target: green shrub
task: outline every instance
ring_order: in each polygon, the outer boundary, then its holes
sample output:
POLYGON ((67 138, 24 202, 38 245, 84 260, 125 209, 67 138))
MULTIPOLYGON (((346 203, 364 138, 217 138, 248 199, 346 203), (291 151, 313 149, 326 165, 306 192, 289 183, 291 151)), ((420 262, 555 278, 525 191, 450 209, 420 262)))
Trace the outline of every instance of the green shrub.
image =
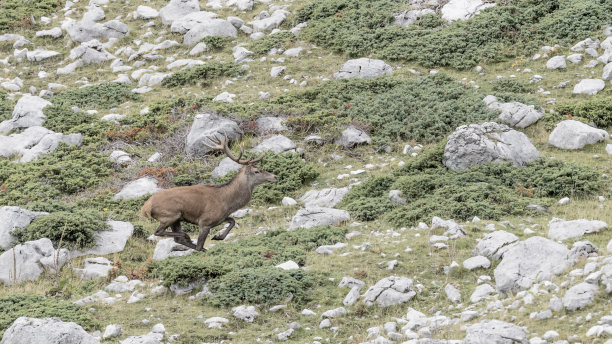
POLYGON ((51 98, 51 102, 56 106, 64 105, 67 106, 76 106, 80 108, 98 108, 108 109, 117 106, 126 101, 139 99, 138 95, 131 92, 131 87, 123 83, 111 82, 107 82, 96 85, 79 88, 71 89, 58 94, 51 98))
POLYGON ((71 303, 52 298, 47 298, 36 295, 28 295, 16 294, 0 298, 0 338, 17 318, 24 316, 37 318, 56 317, 66 322, 74 322, 82 326, 85 330, 90 331, 99 329, 100 325, 84 307, 77 306, 71 303))
MULTIPOLYGON (((413 61, 427 67, 449 66, 462 69, 471 67, 481 62, 490 63, 533 52, 541 45, 557 42, 563 45, 573 44, 575 40, 591 35, 608 23, 609 14, 612 10, 612 4, 605 0, 553 0, 549 1, 521 0, 500 3, 496 6, 483 11, 478 15, 466 21, 458 20, 446 26, 430 30, 419 30, 417 25, 405 28, 390 25, 394 20, 391 14, 403 9, 404 3, 390 0, 361 1, 357 0, 317 0, 306 5, 297 14, 297 22, 308 22, 308 26, 301 32, 305 38, 315 43, 357 57, 372 55, 383 59, 413 61)), ((427 18, 424 26, 438 24, 434 18, 427 18)))
POLYGON ((81 248, 91 247, 95 245, 95 232, 102 230, 110 230, 110 228, 105 222, 106 218, 102 213, 95 211, 86 209, 81 211, 71 212, 55 212, 45 216, 41 216, 33 220, 27 227, 14 230, 12 234, 21 242, 36 240, 43 238, 48 238, 53 242, 56 247, 62 239, 62 247, 81 248))
POLYGON ((39 19, 42 16, 47 15, 62 7, 62 4, 56 0, 2 0, 0 3, 0 32, 6 32, 20 28, 29 28, 34 26, 33 18, 39 19))
POLYGON ((43 126, 51 130, 65 134, 74 133, 81 133, 83 136, 83 145, 88 146, 97 147, 105 141, 105 134, 116 126, 108 121, 101 121, 94 115, 90 115, 83 111, 74 112, 71 108, 66 105, 53 105, 45 108, 44 113, 47 118, 43 124, 43 126))
POLYGON ((612 97, 605 97, 573 103, 558 104, 554 109, 564 117, 572 116, 583 118, 590 122, 595 123, 598 127, 603 128, 612 127, 612 97))
POLYGON ((297 304, 303 304, 311 299, 308 296, 308 290, 318 283, 315 281, 316 275, 302 270, 296 270, 288 271, 271 266, 252 269, 245 269, 235 270, 221 277, 210 282, 209 287, 213 295, 209 298, 209 302, 214 305, 221 306, 228 306, 242 304, 256 304, 271 305, 286 302, 287 298, 292 298, 297 304))
POLYGON ((8 97, 6 93, 2 91, 0 91, 0 122, 12 118, 12 113, 14 105, 12 101, 8 99, 8 97))
POLYGON ((245 70, 242 69, 240 65, 232 62, 210 62, 202 65, 197 65, 183 69, 163 79, 162 85, 166 87, 173 87, 196 84, 199 83, 203 87, 209 86, 211 80, 221 77, 236 77, 244 74, 245 70))
POLYGON ((43 156, 37 160, 26 164, 16 163, 6 159, 0 159, 0 203, 21 206, 34 201, 44 201, 58 197, 64 194, 73 194, 98 185, 112 174, 112 163, 108 157, 95 152, 91 152, 81 147, 66 145, 61 143, 53 153, 43 156))
POLYGON ((427 28, 435 28, 441 26, 447 22, 437 14, 426 14, 419 19, 416 24, 422 27, 427 28))
POLYGON ((492 120, 497 116, 487 109, 482 100, 482 96, 475 90, 456 82, 450 77, 438 74, 421 78, 411 79, 387 78, 335 80, 310 90, 288 94, 272 100, 269 110, 277 113, 290 114, 287 123, 291 125, 299 121, 302 128, 322 130, 342 119, 359 122, 368 130, 374 141, 380 147, 393 142, 414 140, 418 142, 427 143, 438 141, 460 125, 492 120))
POLYGON ((292 231, 281 230, 271 231, 261 235, 247 238, 234 242, 224 242, 211 248, 205 253, 197 253, 184 257, 171 258, 153 263, 150 268, 150 276, 163 279, 163 284, 167 286, 174 284, 185 285, 195 281, 207 280, 211 289, 215 294, 209 301, 214 304, 230 305, 247 302, 271 304, 285 298, 290 293, 297 297, 298 303, 307 300, 308 289, 317 273, 311 271, 294 274, 274 267, 285 261, 292 260, 302 266, 306 264, 306 254, 317 247, 342 241, 347 229, 326 226, 307 229, 299 229, 292 231))
POLYGON ((208 49, 209 48, 215 50, 220 50, 224 48, 230 40, 228 37, 220 36, 206 36, 200 41, 205 43, 208 49))
POLYGON ((290 44, 296 41, 296 37, 293 33, 286 31, 282 31, 266 36, 257 40, 250 44, 249 49, 256 54, 260 55, 267 54, 271 49, 276 48, 281 48, 285 49, 290 46, 290 44))
POLYGON ((527 93, 532 91, 532 87, 514 79, 499 79, 493 82, 493 90, 497 92, 502 92, 511 94, 516 93, 527 93))
POLYGON ((443 142, 425 151, 414 159, 409 160, 402 168, 396 170, 392 176, 373 178, 352 189, 340 205, 363 220, 371 220, 383 215, 390 222, 398 226, 412 225, 419 221, 428 221, 434 216, 459 220, 468 220, 474 216, 495 220, 511 215, 521 215, 527 212, 525 208, 530 203, 547 204, 560 197, 582 197, 591 195, 602 189, 602 183, 598 173, 588 168, 552 159, 538 159, 522 167, 516 167, 509 163, 492 163, 475 165, 467 169, 456 171, 448 169, 442 165, 443 142), (389 202, 387 194, 391 189, 399 189, 406 200, 406 205, 396 205, 389 202), (380 208, 373 207, 375 203, 380 203, 380 208))

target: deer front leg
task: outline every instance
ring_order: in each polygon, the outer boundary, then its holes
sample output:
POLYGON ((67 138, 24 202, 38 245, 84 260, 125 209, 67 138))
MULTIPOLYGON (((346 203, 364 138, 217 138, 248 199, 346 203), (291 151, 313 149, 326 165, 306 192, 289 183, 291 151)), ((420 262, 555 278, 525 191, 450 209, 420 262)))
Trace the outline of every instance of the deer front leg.
POLYGON ((235 224, 235 220, 232 218, 228 218, 224 220, 229 223, 229 226, 223 231, 213 237, 212 240, 224 240, 229 233, 232 228, 233 228, 235 224))
POLYGON ((199 228, 200 228, 197 242, 195 250, 202 251, 206 250, 203 247, 210 230, 210 226, 204 225, 200 225, 199 228))

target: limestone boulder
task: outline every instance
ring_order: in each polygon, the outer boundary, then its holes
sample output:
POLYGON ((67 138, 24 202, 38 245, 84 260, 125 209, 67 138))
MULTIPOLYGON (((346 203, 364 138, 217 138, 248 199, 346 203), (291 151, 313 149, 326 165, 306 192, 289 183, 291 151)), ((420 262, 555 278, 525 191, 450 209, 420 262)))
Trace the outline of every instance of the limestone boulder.
POLYGON ((371 144, 371 138, 362 130, 358 128, 351 125, 342 131, 341 136, 336 139, 335 144, 348 148, 351 148, 357 145, 362 144, 371 144))
POLYGON ((563 241, 562 240, 581 237, 586 234, 599 232, 601 230, 608 228, 608 226, 606 222, 595 220, 588 220, 582 219, 578 220, 566 221, 554 217, 548 224, 549 228, 548 236, 550 239, 563 241))
POLYGON ((26 317, 18 317, 13 323, 5 332, 2 338, 1 344, 69 344, 73 343, 84 344, 99 344, 100 340, 87 333, 81 326, 73 322, 64 322, 56 318, 45 318, 41 319, 26 317))
POLYGON ((606 140, 609 140, 610 136, 605 130, 597 129, 578 121, 572 120, 566 120, 557 124, 553 131, 551 133, 548 140, 549 144, 555 147, 563 149, 580 149, 589 144, 592 144, 606 140))
POLYGON ((290 13, 285 10, 279 9, 274 11, 271 15, 262 17, 249 22, 254 32, 258 32, 271 31, 279 27, 285 20, 290 13))
POLYGON ((285 118, 268 116, 257 118, 256 123, 257 127, 256 132, 260 135, 285 131, 289 129, 286 125, 283 124, 285 118))
POLYGON ((162 239, 157 242, 153 255, 153 260, 158 261, 166 259, 170 257, 179 257, 188 255, 194 252, 194 250, 190 249, 185 246, 181 244, 176 243, 171 237, 166 239, 162 239))
POLYGON ((568 256, 569 251, 566 246, 542 237, 534 236, 522 241, 511 247, 503 254, 502 260, 496 268, 494 272, 497 290, 503 293, 527 289, 534 283, 545 280, 551 280, 553 276, 557 275, 567 269, 572 264, 568 256))
POLYGON ((563 306, 568 310, 572 311, 585 308, 587 306, 593 301, 595 296, 599 290, 597 285, 584 282, 572 287, 567 291, 562 300, 563 302, 563 306))
POLYGON ((485 3, 481 0, 451 0, 445 5, 441 8, 441 12, 442 18, 450 22, 457 20, 466 20, 471 18, 478 14, 483 10, 490 7, 495 6, 495 3, 485 3))
POLYGON ((526 135, 505 125, 492 122, 487 122, 482 124, 478 124, 464 125, 457 128, 454 133, 450 135, 444 150, 443 161, 444 165, 454 170, 461 170, 480 163, 497 162, 511 162, 517 166, 524 165, 538 158, 540 154, 526 135))
POLYGON ((360 58, 347 61, 340 70, 340 71, 334 74, 334 79, 357 78, 372 78, 392 74, 392 67, 385 63, 384 61, 380 60, 365 58, 360 58))
POLYGON ((290 139, 283 135, 274 135, 266 139, 262 142, 252 149, 252 152, 258 153, 262 153, 267 151, 271 151, 277 154, 288 152, 295 152, 296 144, 290 139))
POLYGON ((86 280, 93 279, 103 278, 108 276, 110 271, 113 269, 112 263, 106 258, 102 257, 97 257, 93 258, 86 258, 84 264, 84 268, 73 268, 73 272, 77 275, 86 280))
POLYGON ((77 257, 85 255, 105 255, 113 253, 117 253, 123 251, 128 239, 131 237, 134 229, 133 225, 129 222, 108 220, 106 223, 110 226, 111 230, 100 230, 95 233, 95 246, 92 248, 81 250, 76 250, 71 252, 71 257, 77 257))
POLYGON ((44 271, 48 269, 56 271, 67 261, 67 250, 63 249, 59 251, 54 249, 51 240, 45 238, 34 241, 29 241, 23 244, 13 247, 0 255, 0 282, 8 285, 12 285, 20 283, 24 281, 32 281, 37 280, 44 271))
POLYGON ((135 12, 134 13, 133 17, 136 19, 143 19, 145 20, 157 18, 159 16, 159 12, 155 9, 148 6, 139 5, 135 12))
POLYGON ((579 83, 575 85, 573 90, 573 94, 581 94, 594 95, 598 93, 605 88, 605 81, 600 79, 582 79, 579 83))
POLYGON ((394 14, 394 20, 393 24, 398 26, 407 27, 415 23, 420 20, 424 16, 430 14, 435 14, 436 12, 428 7, 424 9, 415 9, 407 10, 394 14))
POLYGON ((0 247, 4 250, 8 250, 15 239, 11 234, 12 231, 19 228, 24 228, 29 225, 31 221, 40 216, 48 215, 48 212, 34 212, 14 206, 5 206, 0 208, 0 247))
POLYGON ((186 146, 185 150, 188 156, 203 156, 213 150, 204 144, 211 144, 211 139, 223 140, 226 134, 229 141, 237 141, 242 136, 243 132, 235 121, 213 114, 198 114, 195 117, 189 133, 186 139, 186 146))
POLYGON ((413 287, 413 281, 405 277, 391 276, 378 281, 374 286, 373 286, 368 289, 363 296, 363 301, 366 305, 370 306, 376 303, 381 307, 387 307, 402 304, 408 302, 416 295, 416 291, 413 287))
POLYGON ((128 35, 130 31, 127 25, 117 20, 113 20, 103 23, 98 23, 88 20, 77 21, 69 18, 64 20, 61 28, 67 32, 72 40, 80 43, 89 41, 94 39, 101 40, 108 40, 112 38, 120 39, 128 35))
POLYGON ((198 0, 171 0, 167 5, 162 8, 159 12, 163 24, 167 25, 171 25, 176 20, 182 17, 191 13, 200 11, 200 5, 198 0))
POLYGON ((472 252, 473 255, 480 255, 485 256, 490 258, 499 259, 514 243, 518 242, 518 237, 511 233, 501 230, 487 234, 481 239, 478 242, 475 248, 472 252))
POLYGON ((51 58, 55 57, 60 55, 60 53, 56 51, 48 50, 39 48, 35 50, 26 52, 26 56, 27 60, 33 62, 38 62, 51 58))
POLYGON ((94 39, 83 43, 79 46, 71 50, 69 57, 73 61, 78 59, 82 60, 85 65, 90 64, 98 64, 106 62, 115 58, 115 56, 110 53, 106 50, 101 42, 96 39, 94 39))
POLYGON ((306 207, 333 207, 340 203, 346 194, 350 191, 350 187, 344 187, 342 188, 327 188, 319 190, 310 190, 305 193, 299 200, 303 202, 306 207))
POLYGON ((289 230, 300 228, 310 228, 318 226, 331 225, 339 225, 339 224, 350 220, 350 215, 347 211, 338 209, 319 207, 307 207, 299 210, 292 220, 289 230))
POLYGON ((228 157, 224 157, 220 162, 218 166, 214 169, 213 168, 212 174, 211 174, 213 178, 219 178, 223 177, 232 172, 233 172, 237 171, 241 169, 243 165, 239 164, 230 158, 228 157))
POLYGON ((14 130, 22 128, 27 128, 33 126, 41 126, 47 118, 43 113, 43 109, 52 103, 40 97, 26 94, 19 99, 13 110, 11 119, 4 121, 0 124, 0 134, 6 134, 14 130))
POLYGON ((184 34, 196 26, 200 24, 204 24, 218 17, 218 14, 212 12, 204 11, 198 11, 196 12, 192 12, 188 14, 173 21, 171 27, 171 32, 179 33, 184 34))
POLYGON ((526 105, 519 102, 509 102, 505 103, 499 102, 495 96, 489 95, 483 100, 487 105, 489 109, 500 111, 499 119, 510 126, 521 128, 525 128, 539 120, 543 116, 544 112, 541 110, 536 110, 534 105, 526 105))
POLYGON ((196 44, 205 37, 212 36, 233 37, 237 37, 237 31, 235 27, 229 21, 221 19, 212 19, 208 21, 197 25, 192 28, 185 34, 183 42, 185 45, 192 46, 196 44))
POLYGON ((565 56, 555 56, 551 58, 546 62, 546 68, 551 70, 560 69, 565 69, 567 66, 565 58, 565 56))
POLYGON ((112 197, 113 200, 119 199, 122 200, 126 200, 136 198, 143 196, 147 194, 153 194, 157 192, 162 190, 157 184, 157 180, 151 177, 142 177, 134 181, 128 183, 123 187, 121 191, 112 197))
POLYGON ((525 344, 529 343, 526 332, 519 326, 509 323, 497 320, 484 320, 466 328, 466 336, 462 343, 467 344, 525 344))

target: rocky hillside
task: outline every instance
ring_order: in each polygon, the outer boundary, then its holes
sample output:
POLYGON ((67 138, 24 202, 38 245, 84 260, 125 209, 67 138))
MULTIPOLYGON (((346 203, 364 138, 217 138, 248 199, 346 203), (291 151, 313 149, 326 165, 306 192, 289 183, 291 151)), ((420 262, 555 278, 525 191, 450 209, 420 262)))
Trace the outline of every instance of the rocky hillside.
MULTIPOLYGON (((1 0, 0 13, 0 344, 77 343, 439 343, 612 343, 612 201, 612 2, 604 0, 403 0, 209 0, 39 0, 1 0), (151 194, 177 186, 228 183, 242 166, 206 144, 226 137, 235 156, 244 148, 244 158, 264 157, 256 166, 276 175, 278 181, 257 186, 248 205, 230 215, 237 223, 224 240, 206 241, 202 253, 167 238, 153 235, 159 222, 140 216, 140 209, 151 194)), ((198 226, 181 224, 195 244, 198 226)), ((210 238, 223 231, 225 224, 215 227, 210 238)))

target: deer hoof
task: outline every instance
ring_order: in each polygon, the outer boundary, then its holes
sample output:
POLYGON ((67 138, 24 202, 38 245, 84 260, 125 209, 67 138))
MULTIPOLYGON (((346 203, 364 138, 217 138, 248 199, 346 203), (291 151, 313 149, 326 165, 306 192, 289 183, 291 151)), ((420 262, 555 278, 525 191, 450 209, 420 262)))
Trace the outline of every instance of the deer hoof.
POLYGON ((224 238, 219 235, 215 235, 212 239, 213 240, 224 240, 224 238))

